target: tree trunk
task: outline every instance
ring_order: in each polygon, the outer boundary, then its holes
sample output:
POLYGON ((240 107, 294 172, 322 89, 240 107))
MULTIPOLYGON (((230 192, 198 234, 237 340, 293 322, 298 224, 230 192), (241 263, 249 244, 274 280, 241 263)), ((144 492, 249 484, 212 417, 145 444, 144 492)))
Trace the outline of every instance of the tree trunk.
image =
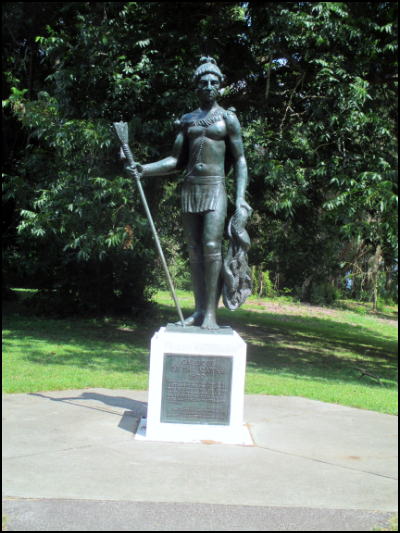
POLYGON ((386 294, 389 296, 391 291, 392 285, 392 274, 391 270, 392 270, 391 266, 387 265, 385 265, 386 274, 385 287, 386 294))
POLYGON ((375 312, 377 309, 377 304, 378 286, 377 281, 376 279, 375 284, 373 290, 373 311, 375 312))
POLYGON ((301 294, 304 300, 305 299, 309 299, 309 290, 313 280, 313 274, 311 274, 303 283, 301 289, 301 294))
POLYGON ((371 258, 369 262, 368 277, 368 283, 369 287, 372 291, 373 311, 377 311, 377 301, 379 281, 379 270, 380 264, 382 260, 382 249, 379 244, 375 253, 371 258))
POLYGON ((263 288, 264 277, 264 274, 261 269, 259 275, 259 298, 263 297, 262 296, 263 288))

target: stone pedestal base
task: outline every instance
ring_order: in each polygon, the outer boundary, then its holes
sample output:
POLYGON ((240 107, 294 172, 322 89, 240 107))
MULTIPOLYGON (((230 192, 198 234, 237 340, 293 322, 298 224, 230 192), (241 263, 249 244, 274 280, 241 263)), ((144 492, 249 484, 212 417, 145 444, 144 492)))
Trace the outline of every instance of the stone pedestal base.
POLYGON ((142 419, 135 438, 139 440, 175 442, 213 442, 252 446, 253 442, 248 428, 243 425, 243 412, 246 359, 246 345, 237 333, 229 328, 222 328, 214 332, 205 331, 195 327, 167 326, 155 334, 151 343, 148 407, 147 419, 142 419))

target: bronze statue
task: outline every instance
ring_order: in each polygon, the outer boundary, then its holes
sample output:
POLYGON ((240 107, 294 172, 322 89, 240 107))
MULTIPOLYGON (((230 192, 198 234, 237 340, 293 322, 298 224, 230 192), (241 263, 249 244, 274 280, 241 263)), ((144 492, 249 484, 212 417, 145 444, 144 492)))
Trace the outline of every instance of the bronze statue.
POLYGON ((184 233, 189 249, 191 275, 195 299, 195 310, 193 315, 184 321, 186 326, 200 326, 205 329, 217 330, 216 310, 222 289, 225 305, 233 310, 240 306, 251 292, 251 282, 246 253, 251 243, 244 227, 252 211, 245 199, 248 177, 239 122, 233 108, 226 110, 218 105, 217 100, 223 76, 214 59, 208 57, 201 59, 201 64, 194 74, 197 95, 200 101, 200 108, 185 115, 176 123, 179 129, 171 156, 155 163, 144 165, 135 163, 127 168, 129 175, 143 177, 165 175, 186 169, 182 191, 182 217, 184 233), (236 186, 236 211, 229 224, 230 245, 224 264, 222 258, 221 247, 227 209, 227 197, 225 187, 225 176, 233 163, 236 186))

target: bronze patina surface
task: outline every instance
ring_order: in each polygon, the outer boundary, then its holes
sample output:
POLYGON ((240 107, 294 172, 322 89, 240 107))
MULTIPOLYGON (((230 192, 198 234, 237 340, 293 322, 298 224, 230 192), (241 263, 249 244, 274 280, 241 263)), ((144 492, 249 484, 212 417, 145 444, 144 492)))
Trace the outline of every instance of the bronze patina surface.
POLYGON ((177 121, 178 132, 171 156, 155 163, 144 165, 135 163, 126 169, 131 176, 161 176, 186 169, 182 192, 182 221, 185 236, 189 249, 191 276, 195 300, 195 313, 184 321, 187 326, 198 326, 208 330, 218 330, 216 315, 218 301, 223 291, 225 305, 233 311, 242 305, 251 291, 251 279, 247 261, 247 253, 250 243, 245 227, 252 210, 245 200, 248 177, 239 121, 233 109, 226 110, 216 103, 223 76, 214 59, 208 57, 201 59, 201 64, 195 73, 194 81, 200 106, 177 121), (230 248, 223 263, 221 247, 227 209, 227 197, 225 187, 225 176, 231 165, 233 166, 236 189, 236 211, 229 225, 230 248))
POLYGON ((230 407, 233 357, 172 354, 164 354, 164 362, 162 390, 161 416, 160 421, 164 423, 229 425, 230 419, 230 407))

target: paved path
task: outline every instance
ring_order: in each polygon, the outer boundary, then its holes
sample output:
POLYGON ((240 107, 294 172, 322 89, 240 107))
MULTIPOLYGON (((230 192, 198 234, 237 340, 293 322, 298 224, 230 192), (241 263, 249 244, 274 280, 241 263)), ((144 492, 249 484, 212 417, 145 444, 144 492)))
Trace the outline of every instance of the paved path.
POLYGON ((154 443, 135 441, 134 436, 140 417, 146 413, 147 392, 96 389, 3 396, 3 498, 17 498, 3 500, 3 509, 9 516, 8 530, 24 530, 18 520, 23 520, 27 530, 35 530, 35 523, 40 530, 104 529, 110 529, 108 518, 112 516, 115 524, 125 523, 124 530, 189 529, 192 519, 196 529, 240 529, 252 518, 250 530, 371 530, 377 522, 387 520, 388 514, 397 510, 397 417, 299 398, 266 396, 245 396, 245 420, 250 426, 255 445, 250 447, 197 444, 154 443), (101 524, 89 521, 96 515, 101 524), (118 517, 122 509, 124 518, 118 517))
POLYGON ((377 527, 383 528, 387 526, 389 514, 367 511, 332 510, 301 508, 253 507, 201 504, 93 501, 45 499, 47 500, 3 500, 3 510, 8 516, 8 531, 371 531, 377 527))

